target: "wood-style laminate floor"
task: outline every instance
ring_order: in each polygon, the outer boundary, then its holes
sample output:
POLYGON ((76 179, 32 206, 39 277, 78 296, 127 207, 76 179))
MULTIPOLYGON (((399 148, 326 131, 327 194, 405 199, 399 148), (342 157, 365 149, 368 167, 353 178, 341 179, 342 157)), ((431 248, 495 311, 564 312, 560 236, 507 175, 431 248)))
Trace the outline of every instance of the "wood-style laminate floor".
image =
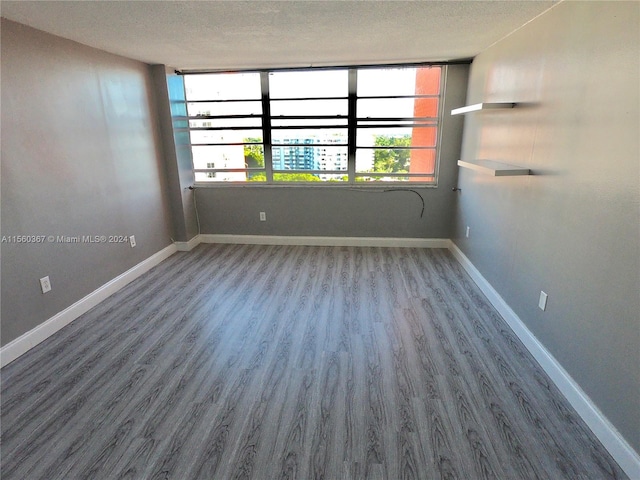
POLYGON ((188 254, 179 252, 2 370, 1 479, 266 479, 466 479, 601 479, 626 477, 447 250, 430 249, 218 245, 201 245, 188 254))

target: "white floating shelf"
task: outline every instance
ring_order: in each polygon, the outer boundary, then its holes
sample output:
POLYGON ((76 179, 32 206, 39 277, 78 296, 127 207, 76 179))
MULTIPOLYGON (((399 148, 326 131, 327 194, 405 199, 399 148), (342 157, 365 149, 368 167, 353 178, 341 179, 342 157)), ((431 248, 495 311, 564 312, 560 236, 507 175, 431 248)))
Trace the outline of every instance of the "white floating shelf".
POLYGON ((493 176, 510 176, 529 175, 531 174, 530 170, 525 168, 500 162, 489 160, 459 160, 457 165, 462 167, 467 168, 493 176))
POLYGON ((462 107, 451 110, 451 115, 456 115, 468 113, 476 111, 498 109, 507 109, 515 107, 516 103, 506 103, 503 102, 499 103, 480 103, 472 105, 462 107))

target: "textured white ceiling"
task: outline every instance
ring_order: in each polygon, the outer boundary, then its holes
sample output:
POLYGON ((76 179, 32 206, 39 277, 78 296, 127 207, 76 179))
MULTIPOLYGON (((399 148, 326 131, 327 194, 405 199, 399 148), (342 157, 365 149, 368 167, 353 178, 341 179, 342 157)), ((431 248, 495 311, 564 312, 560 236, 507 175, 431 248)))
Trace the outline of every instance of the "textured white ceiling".
POLYGON ((553 1, 317 1, 1 1, 0 8, 3 17, 80 43, 153 64, 163 64, 180 69, 222 69, 364 64, 464 59, 473 57, 557 3, 553 1))

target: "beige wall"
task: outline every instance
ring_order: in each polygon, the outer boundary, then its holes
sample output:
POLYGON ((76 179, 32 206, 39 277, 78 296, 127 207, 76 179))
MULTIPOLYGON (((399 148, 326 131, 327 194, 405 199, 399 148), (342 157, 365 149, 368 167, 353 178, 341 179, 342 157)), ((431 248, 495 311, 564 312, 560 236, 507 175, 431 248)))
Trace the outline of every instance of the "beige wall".
POLYGON ((138 246, 133 248, 126 244, 66 244, 51 242, 39 244, 2 243, 2 345, 6 344, 64 309, 133 266, 170 244, 170 218, 164 195, 164 169, 157 136, 155 108, 151 96, 149 69, 147 65, 83 46, 3 19, 1 32, 2 66, 1 227, 3 236, 24 235, 66 236, 87 235, 135 235, 138 246), (40 292, 39 277, 50 276, 53 290, 45 295, 40 292))
POLYGON ((455 220, 455 242, 460 248, 635 449, 640 452, 640 180, 639 120, 640 92, 640 4, 636 2, 567 2, 560 4, 478 56, 472 64, 467 103, 490 102, 520 102, 516 109, 466 114, 462 152, 462 159, 493 159, 530 168, 535 175, 524 177, 492 177, 460 168, 458 185, 462 188, 455 220), (549 295, 547 311, 541 311, 537 305, 541 289, 549 295), (470 226, 470 239, 464 236, 466 226, 470 226))

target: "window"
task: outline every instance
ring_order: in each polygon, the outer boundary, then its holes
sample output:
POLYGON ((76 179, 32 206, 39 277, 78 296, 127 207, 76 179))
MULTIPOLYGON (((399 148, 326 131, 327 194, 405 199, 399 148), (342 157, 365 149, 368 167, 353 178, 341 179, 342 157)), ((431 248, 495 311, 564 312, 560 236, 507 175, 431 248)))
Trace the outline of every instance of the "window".
POLYGON ((357 81, 356 157, 356 180, 371 181, 410 181, 435 182, 437 151, 438 116, 441 68, 437 67, 422 67, 418 68, 388 68, 359 70, 357 81))
POLYGON ((225 74, 185 75, 185 86, 191 148, 196 182, 244 182, 254 180, 265 180, 263 128, 262 122, 261 79, 260 73, 235 73, 225 74))
POLYGON ((401 66, 370 68, 352 68, 233 73, 185 74, 185 86, 191 145, 196 182, 253 182, 273 184, 323 182, 350 184, 357 182, 417 182, 436 184, 441 81, 443 66, 431 66, 401 66))
POLYGON ((348 102, 349 72, 346 68, 340 70, 322 70, 275 72, 268 73, 272 156, 273 182, 345 181, 348 177, 348 102))

